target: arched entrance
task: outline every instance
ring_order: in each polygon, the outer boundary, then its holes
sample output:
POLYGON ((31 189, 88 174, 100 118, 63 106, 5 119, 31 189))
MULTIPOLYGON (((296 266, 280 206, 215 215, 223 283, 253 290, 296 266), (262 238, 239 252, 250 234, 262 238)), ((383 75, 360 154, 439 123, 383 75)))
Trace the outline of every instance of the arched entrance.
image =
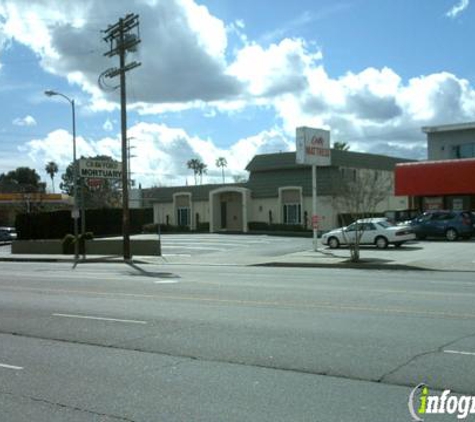
POLYGON ((210 232, 227 231, 237 231, 248 232, 248 212, 247 208, 249 199, 249 190, 245 188, 235 187, 223 187, 210 192, 209 196, 210 210, 210 232))

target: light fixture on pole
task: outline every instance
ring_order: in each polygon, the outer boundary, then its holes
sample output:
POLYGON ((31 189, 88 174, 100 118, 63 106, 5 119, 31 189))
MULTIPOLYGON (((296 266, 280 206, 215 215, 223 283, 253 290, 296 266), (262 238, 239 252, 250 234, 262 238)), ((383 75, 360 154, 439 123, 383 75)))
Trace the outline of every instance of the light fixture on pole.
POLYGON ((79 214, 77 193, 78 171, 78 166, 76 152, 76 132, 75 109, 75 104, 74 100, 63 94, 52 90, 48 90, 43 93, 50 97, 54 96, 58 96, 62 97, 68 101, 71 105, 72 111, 72 121, 73 143, 73 193, 74 205, 72 214, 74 222, 74 232, 75 242, 74 246, 75 262, 77 264, 79 257, 79 241, 78 237, 79 229, 78 222, 79 214))

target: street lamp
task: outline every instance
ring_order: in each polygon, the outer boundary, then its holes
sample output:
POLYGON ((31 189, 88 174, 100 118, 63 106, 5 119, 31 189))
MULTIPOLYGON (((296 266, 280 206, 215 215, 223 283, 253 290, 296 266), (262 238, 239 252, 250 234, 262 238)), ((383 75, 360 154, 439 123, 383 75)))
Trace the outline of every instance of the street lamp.
POLYGON ((78 224, 79 212, 77 202, 77 190, 78 172, 78 168, 76 154, 76 132, 75 109, 75 104, 74 100, 63 94, 52 90, 48 90, 44 92, 46 96, 52 97, 53 96, 58 96, 62 97, 68 101, 71 105, 72 111, 72 120, 73 142, 73 193, 74 205, 73 210, 74 230, 75 244, 74 248, 75 258, 75 263, 77 263, 79 258, 79 242, 78 235, 79 229, 78 224))

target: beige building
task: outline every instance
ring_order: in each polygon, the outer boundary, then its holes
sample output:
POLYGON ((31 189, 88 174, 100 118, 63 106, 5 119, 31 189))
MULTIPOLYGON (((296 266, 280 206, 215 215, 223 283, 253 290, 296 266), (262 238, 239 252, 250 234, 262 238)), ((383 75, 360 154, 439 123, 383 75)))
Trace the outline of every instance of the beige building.
MULTIPOLYGON (((154 210, 154 222, 167 225, 186 226, 193 230, 200 229, 215 232, 223 231, 244 232, 254 229, 264 228, 268 225, 292 225, 310 229, 312 218, 312 172, 310 166, 296 164, 295 152, 259 155, 253 158, 246 168, 249 172, 249 179, 246 183, 230 184, 221 184, 144 189, 144 205, 152 205, 154 210)), ((346 213, 355 213, 347 201, 342 200, 344 195, 352 195, 343 188, 350 182, 362 179, 361 176, 370 177, 372 181, 389 180, 387 193, 374 209, 365 211, 374 212, 407 208, 407 197, 394 197, 393 181, 395 164, 409 160, 378 155, 336 150, 332 150, 330 166, 317 168, 317 214, 319 218, 319 230, 326 231, 339 225, 339 216, 346 213)))

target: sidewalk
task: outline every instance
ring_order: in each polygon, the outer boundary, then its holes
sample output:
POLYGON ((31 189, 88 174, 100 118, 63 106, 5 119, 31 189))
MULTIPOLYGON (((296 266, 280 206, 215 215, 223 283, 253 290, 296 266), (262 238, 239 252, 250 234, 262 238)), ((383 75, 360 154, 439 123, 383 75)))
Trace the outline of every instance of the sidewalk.
MULTIPOLYGON (((355 268, 365 270, 422 270, 475 272, 475 240, 455 242, 419 242, 406 245, 398 249, 391 247, 382 250, 374 247, 362 247, 360 253, 360 263, 352 263, 349 259, 350 253, 347 247, 334 250, 323 248, 318 251, 308 250, 285 254, 271 257, 231 253, 217 253, 194 255, 166 254, 162 257, 144 256, 134 256, 133 261, 137 263, 159 265, 168 265, 263 266, 341 268, 355 268)), ((74 263, 74 257, 70 255, 14 255, 10 253, 2 253, 0 257, 0 261, 11 262, 63 262, 74 263)), ((122 262, 123 258, 119 256, 101 256, 95 255, 87 257, 85 261, 78 261, 82 263, 115 263, 122 262)))
POLYGON ((360 251, 360 262, 354 264, 350 260, 350 252, 348 248, 342 248, 334 250, 323 248, 316 252, 311 250, 284 255, 261 265, 291 267, 311 267, 344 268, 373 269, 400 270, 449 271, 475 272, 475 245, 473 241, 469 242, 419 242, 396 249, 392 247, 383 250, 372 247, 362 247, 360 251))

